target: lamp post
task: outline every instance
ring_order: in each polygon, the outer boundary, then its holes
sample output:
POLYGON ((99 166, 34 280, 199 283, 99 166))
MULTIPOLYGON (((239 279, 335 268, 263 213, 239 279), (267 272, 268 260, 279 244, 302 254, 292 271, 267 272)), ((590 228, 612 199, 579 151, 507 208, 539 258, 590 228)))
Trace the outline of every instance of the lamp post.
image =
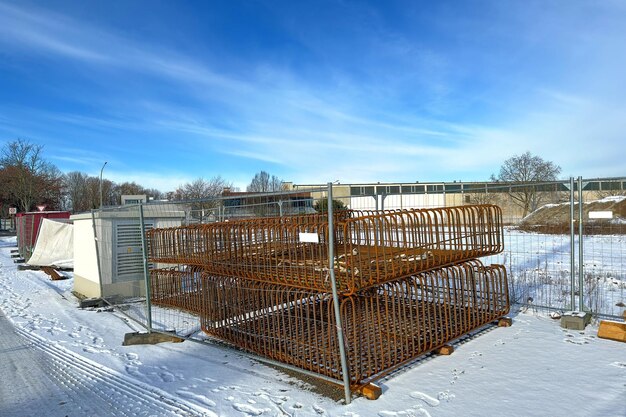
POLYGON ((105 161, 101 169, 100 174, 100 208, 102 208, 103 204, 103 199, 102 182, 103 181, 102 179, 103 171, 108 161, 105 161))

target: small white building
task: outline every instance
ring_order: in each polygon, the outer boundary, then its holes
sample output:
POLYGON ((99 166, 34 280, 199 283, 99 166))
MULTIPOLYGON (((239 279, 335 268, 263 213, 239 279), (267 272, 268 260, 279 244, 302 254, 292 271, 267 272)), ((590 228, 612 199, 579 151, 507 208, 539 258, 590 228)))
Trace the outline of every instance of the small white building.
MULTIPOLYGON (((145 296, 144 273, 140 227, 139 206, 132 208, 126 207, 102 210, 97 212, 76 214, 70 217, 74 224, 74 292, 90 298, 124 298, 145 296), (97 236, 96 242, 94 231, 97 236)), ((161 204, 143 205, 143 213, 146 232, 153 228, 176 227, 181 225, 185 216, 185 208, 179 205, 161 204)))

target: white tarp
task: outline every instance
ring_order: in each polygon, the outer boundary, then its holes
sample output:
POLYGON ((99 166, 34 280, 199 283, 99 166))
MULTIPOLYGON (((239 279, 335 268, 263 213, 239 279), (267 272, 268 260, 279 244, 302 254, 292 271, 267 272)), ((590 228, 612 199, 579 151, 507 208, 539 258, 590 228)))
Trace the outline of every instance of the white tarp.
POLYGON ((73 268, 73 225, 43 218, 39 231, 36 244, 33 252, 27 264, 35 266, 52 266, 60 268, 73 268))

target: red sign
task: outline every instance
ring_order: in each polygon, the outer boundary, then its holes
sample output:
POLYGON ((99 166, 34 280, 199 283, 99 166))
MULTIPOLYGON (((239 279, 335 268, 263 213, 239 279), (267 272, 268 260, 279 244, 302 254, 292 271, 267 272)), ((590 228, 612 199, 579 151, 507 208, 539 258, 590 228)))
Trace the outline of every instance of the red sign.
POLYGON ((36 206, 39 211, 42 212, 45 210, 46 206, 47 205, 38 205, 36 206))

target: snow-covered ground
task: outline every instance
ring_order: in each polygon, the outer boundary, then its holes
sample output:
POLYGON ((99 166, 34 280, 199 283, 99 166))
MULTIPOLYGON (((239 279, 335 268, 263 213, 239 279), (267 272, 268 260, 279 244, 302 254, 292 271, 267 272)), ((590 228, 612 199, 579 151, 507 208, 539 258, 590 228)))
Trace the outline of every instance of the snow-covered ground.
MULTIPOLYGON (((125 333, 141 329, 118 312, 101 309, 79 309, 77 301, 71 293, 72 280, 52 281, 43 272, 19 271, 9 256, 15 238, 3 238, 0 242, 0 308, 29 343, 72 372, 59 372, 56 382, 72 396, 74 385, 90 386, 109 396, 112 402, 138 415, 273 416, 381 416, 626 416, 626 344, 596 338, 597 328, 591 325, 583 332, 564 330, 544 312, 512 312, 513 326, 509 328, 491 328, 456 344, 452 356, 429 356, 381 381, 383 394, 376 402, 357 397, 348 406, 309 391, 306 384, 224 347, 190 342, 126 347, 121 345, 125 333), (169 405, 156 413, 144 403, 151 398, 169 405), (129 408, 129 390, 135 393, 136 405, 129 408)), ((19 408, 24 416, 86 415, 78 410, 57 409, 52 403, 43 410, 36 398, 16 404, 12 398, 0 398, 0 417, 19 408)), ((123 410, 102 409, 102 415, 121 415, 123 410)))

